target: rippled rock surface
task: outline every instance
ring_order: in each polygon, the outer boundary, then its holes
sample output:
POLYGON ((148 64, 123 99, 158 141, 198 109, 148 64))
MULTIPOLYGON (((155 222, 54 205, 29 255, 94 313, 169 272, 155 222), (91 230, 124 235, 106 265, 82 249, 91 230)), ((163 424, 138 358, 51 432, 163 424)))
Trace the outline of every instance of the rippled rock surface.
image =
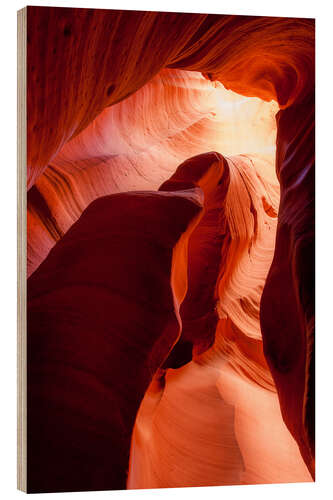
POLYGON ((220 485, 312 481, 315 473, 314 436, 314 20, 308 19, 121 11, 87 9, 28 7, 28 187, 28 490, 32 492, 220 485))

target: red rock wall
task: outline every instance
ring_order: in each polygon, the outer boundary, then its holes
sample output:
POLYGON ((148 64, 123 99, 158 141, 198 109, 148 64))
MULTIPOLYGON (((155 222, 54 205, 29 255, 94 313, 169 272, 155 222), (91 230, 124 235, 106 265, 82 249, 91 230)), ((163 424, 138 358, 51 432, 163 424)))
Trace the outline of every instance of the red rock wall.
POLYGON ((221 84, 208 82, 197 72, 164 69, 141 89, 126 100, 107 108, 82 132, 64 146, 28 193, 28 276, 32 273, 59 239, 78 218, 91 201, 106 194, 131 190, 156 189, 173 174, 180 163, 204 151, 222 151, 226 156, 241 152, 262 158, 263 171, 270 172, 275 150, 276 131, 275 114, 279 107, 274 103, 265 103, 258 99, 246 100, 241 96, 226 91, 221 84), (257 119, 259 113, 262 119, 257 119))
POLYGON ((266 282, 261 305, 261 320, 266 357, 277 385, 283 418, 299 444, 302 455, 313 475, 314 473, 315 435, 314 387, 314 221, 314 95, 309 95, 307 99, 300 103, 280 112, 277 117, 278 128, 277 145, 277 170, 281 187, 281 195, 274 260, 266 282))
POLYGON ((116 103, 132 94, 146 83, 164 67, 173 67, 204 72, 211 80, 220 80, 226 87, 244 95, 257 96, 267 100, 276 99, 282 107, 286 107, 312 90, 314 83, 313 61, 314 57, 314 33, 312 20, 237 16, 230 16, 80 9, 28 7, 28 186, 30 187, 55 155, 66 142, 85 128, 104 108, 116 103))
POLYGON ((309 480, 314 471, 314 20, 298 19, 28 7, 28 263, 30 276, 28 284, 28 377, 29 391, 28 483, 30 491, 58 491, 125 488, 132 428, 140 405, 133 436, 127 487, 155 487, 309 480), (172 420, 178 427, 172 446, 189 453, 175 455, 176 463, 168 464, 169 448, 164 443, 172 420), (277 104, 227 97, 220 83, 237 93, 279 103, 276 141, 274 121, 277 104), (190 426, 185 423, 202 406, 190 426), (142 193, 111 194, 144 189, 142 193), (277 179, 274 173, 275 142, 277 179), (202 454, 204 442, 208 455, 202 454))
POLYGON ((154 373, 162 363, 180 334, 180 326, 174 306, 174 298, 170 283, 173 253, 176 242, 201 208, 191 194, 139 192, 131 194, 119 194, 101 198, 90 205, 78 220, 52 250, 46 259, 28 281, 28 487, 30 492, 41 492, 125 488, 131 434, 137 410, 154 373))

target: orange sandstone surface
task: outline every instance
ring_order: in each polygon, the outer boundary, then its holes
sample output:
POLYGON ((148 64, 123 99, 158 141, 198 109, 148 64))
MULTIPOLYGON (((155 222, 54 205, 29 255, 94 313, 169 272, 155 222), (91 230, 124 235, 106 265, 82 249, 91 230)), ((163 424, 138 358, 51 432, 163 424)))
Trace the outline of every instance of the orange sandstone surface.
POLYGON ((302 19, 35 7, 28 7, 27 188, 28 262, 28 490, 32 492, 196 486, 313 481, 315 472, 314 410, 314 20, 302 19))

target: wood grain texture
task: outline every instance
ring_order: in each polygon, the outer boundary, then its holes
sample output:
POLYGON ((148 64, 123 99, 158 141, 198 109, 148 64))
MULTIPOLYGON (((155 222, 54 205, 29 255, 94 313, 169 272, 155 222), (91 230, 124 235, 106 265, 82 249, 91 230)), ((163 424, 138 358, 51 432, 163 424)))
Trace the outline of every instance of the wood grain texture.
POLYGON ((17 215, 17 230, 18 234, 17 245, 17 320, 18 324, 17 335, 17 367, 18 371, 17 380, 18 389, 17 406, 17 487, 23 491, 27 491, 27 441, 26 437, 27 433, 26 425, 27 419, 26 409, 27 403, 27 384, 26 371, 27 367, 26 344, 26 306, 27 254, 26 250, 27 236, 27 226, 26 219, 27 209, 26 194, 27 160, 26 150, 27 142, 26 70, 27 54, 27 8, 18 11, 17 18, 17 33, 18 43, 17 62, 18 70, 17 93, 17 215))

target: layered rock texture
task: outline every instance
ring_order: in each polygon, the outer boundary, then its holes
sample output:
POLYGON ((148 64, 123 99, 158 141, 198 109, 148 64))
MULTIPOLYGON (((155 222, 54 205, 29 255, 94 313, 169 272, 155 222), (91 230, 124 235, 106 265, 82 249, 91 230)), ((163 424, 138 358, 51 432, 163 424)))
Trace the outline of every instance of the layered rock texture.
POLYGON ((28 490, 32 492, 196 486, 312 481, 315 473, 314 414, 314 20, 300 19, 35 7, 28 7, 28 185, 27 206, 28 230, 28 490))

